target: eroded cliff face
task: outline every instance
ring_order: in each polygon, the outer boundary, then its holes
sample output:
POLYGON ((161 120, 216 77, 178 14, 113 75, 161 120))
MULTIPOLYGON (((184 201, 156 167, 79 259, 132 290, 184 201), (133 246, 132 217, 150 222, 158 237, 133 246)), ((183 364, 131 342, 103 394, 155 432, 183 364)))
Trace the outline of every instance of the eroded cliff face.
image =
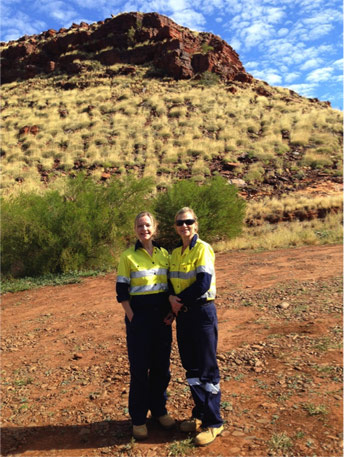
POLYGON ((110 66, 117 63, 133 65, 150 64, 163 73, 176 79, 187 79, 206 72, 216 73, 223 81, 234 81, 251 82, 253 77, 245 71, 237 53, 225 41, 210 33, 199 33, 180 26, 167 17, 154 13, 138 13, 134 12, 119 15, 91 25, 84 23, 79 25, 73 24, 71 29, 49 30, 39 35, 25 36, 16 41, 2 44, 1 81, 7 83, 20 79, 28 79, 41 73, 52 74, 61 72, 71 74, 79 73, 87 69, 86 61, 96 61, 105 66, 110 66))

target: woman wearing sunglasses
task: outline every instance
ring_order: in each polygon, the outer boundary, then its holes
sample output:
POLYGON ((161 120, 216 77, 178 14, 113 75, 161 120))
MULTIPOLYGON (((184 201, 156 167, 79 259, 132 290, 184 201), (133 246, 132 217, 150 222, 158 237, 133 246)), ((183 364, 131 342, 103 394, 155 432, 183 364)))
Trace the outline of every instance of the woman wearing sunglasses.
POLYGON ((131 417, 133 426, 133 436, 137 439, 145 439, 148 435, 146 424, 148 409, 164 428, 169 429, 175 424, 174 419, 168 415, 166 408, 166 389, 170 379, 169 367, 172 337, 171 322, 166 317, 170 309, 167 292, 168 286, 167 279, 169 259, 167 251, 156 244, 153 240, 157 226, 155 219, 150 212, 142 212, 136 216, 134 228, 138 239, 135 245, 123 252, 119 262, 116 287, 117 299, 122 305, 125 311, 125 318, 128 354, 131 373, 129 399, 129 413, 131 417))
POLYGON ((223 431, 223 422, 220 412, 220 403, 219 370, 216 358, 217 340, 217 316, 214 301, 216 292, 214 262, 215 256, 212 247, 197 236, 198 227, 197 216, 191 208, 185 207, 178 211, 175 217, 175 230, 181 238, 181 244, 172 253, 170 261, 170 293, 169 298, 172 310, 176 316, 177 328, 177 339, 181 359, 195 404, 191 419, 181 422, 181 430, 186 432, 199 431, 195 439, 195 444, 201 446, 209 444, 223 431))

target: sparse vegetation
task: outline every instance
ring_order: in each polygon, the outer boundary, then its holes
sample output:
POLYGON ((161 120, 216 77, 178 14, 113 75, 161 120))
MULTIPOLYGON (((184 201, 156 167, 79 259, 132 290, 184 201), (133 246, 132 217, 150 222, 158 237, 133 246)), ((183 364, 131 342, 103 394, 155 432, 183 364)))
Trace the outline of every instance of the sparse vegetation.
MULTIPOLYGON (((192 82, 149 79, 144 76, 151 69, 137 66, 135 76, 119 76, 103 79, 103 68, 89 68, 87 75, 82 74, 69 78, 68 84, 76 84, 75 88, 64 90, 59 87, 65 83, 63 75, 6 84, 2 87, 2 120, 7 132, 2 139, 3 159, 3 179, 1 184, 6 194, 17 188, 40 187, 40 169, 42 165, 47 174, 44 181, 55 181, 65 173, 72 173, 76 161, 84 159, 83 167, 87 167, 90 173, 96 175, 99 167, 101 171, 115 163, 122 174, 150 175, 157 179, 157 170, 146 173, 145 168, 150 166, 150 160, 157 152, 153 146, 158 141, 162 142, 166 163, 160 173, 160 180, 168 179, 175 180, 195 175, 199 180, 218 171, 223 174, 223 170, 211 166, 214 159, 229 163, 236 162, 241 165, 231 175, 246 179, 250 186, 258 186, 268 178, 272 168, 279 169, 282 176, 293 175, 295 179, 313 172, 323 171, 329 176, 341 176, 342 124, 342 113, 321 105, 315 105, 301 97, 296 97, 287 104, 282 100, 289 94, 287 89, 269 87, 270 97, 257 96, 255 91, 261 83, 246 88, 239 83, 232 83, 235 93, 229 92, 227 86, 218 81, 217 75, 207 72, 192 82), (197 151, 197 156, 209 163, 201 169, 188 167, 186 175, 179 165, 189 165, 195 158, 189 151, 197 151), (141 162, 143 168, 133 169, 126 165, 130 157, 133 163, 141 162), (37 126, 37 131, 24 130, 26 126, 37 126), (81 92, 77 85, 86 83, 81 92)), ((113 65, 109 70, 117 71, 121 65, 113 65)))
POLYGON ((168 454, 166 454, 170 457, 184 457, 184 456, 192 454, 192 450, 194 449, 193 439, 192 438, 188 438, 181 441, 175 441, 169 445, 168 450, 168 454))
POLYGON ((217 242, 214 246, 217 251, 228 250, 253 249, 256 250, 269 250, 296 246, 309 245, 319 245, 333 243, 342 243, 342 213, 327 216, 324 220, 320 220, 288 222, 283 222, 273 225, 267 223, 254 227, 244 227, 242 235, 228 241, 223 241, 217 242))
POLYGON ((283 433, 277 433, 272 436, 269 442, 269 446, 272 451, 277 451, 283 452, 284 456, 286 452, 288 452, 293 447, 293 443, 292 441, 285 432, 281 432, 283 433))
POLYGON ((308 414, 312 416, 315 415, 325 415, 328 413, 327 409, 325 405, 315 405, 312 403, 305 403, 307 404, 303 404, 303 406, 304 410, 308 412, 308 414))

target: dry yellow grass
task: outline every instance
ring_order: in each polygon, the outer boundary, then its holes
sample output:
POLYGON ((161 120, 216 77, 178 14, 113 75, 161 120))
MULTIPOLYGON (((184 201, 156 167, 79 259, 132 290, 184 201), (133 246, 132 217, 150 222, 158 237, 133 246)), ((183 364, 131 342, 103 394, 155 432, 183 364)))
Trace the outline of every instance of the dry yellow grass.
MULTIPOLYGON (((55 90, 62 78, 58 76, 3 85, 1 106, 3 110, 2 124, 4 129, 1 145, 4 154, 2 162, 3 172, 2 187, 7 193, 15 183, 14 178, 25 173, 25 178, 21 188, 26 188, 27 172, 38 176, 33 182, 40 182, 37 168, 38 164, 47 167, 57 158, 68 171, 73 165, 75 160, 83 156, 89 166, 95 163, 104 167, 116 162, 125 174, 124 165, 144 164, 144 174, 157 178, 159 182, 170 182, 176 170, 185 168, 185 164, 197 160, 192 169, 198 181, 209 175, 209 161, 219 157, 230 162, 237 162, 240 155, 248 153, 253 154, 257 163, 245 168, 242 164, 235 172, 238 176, 244 173, 250 182, 259 182, 269 172, 265 168, 268 164, 281 172, 288 167, 305 167, 322 168, 335 175, 340 173, 342 114, 323 105, 315 105, 306 99, 297 96, 287 104, 282 99, 290 95, 288 89, 268 87, 271 97, 258 96, 253 87, 244 87, 237 83, 235 94, 229 92, 224 84, 204 88, 195 82, 147 79, 143 77, 146 69, 137 67, 137 75, 133 77, 102 78, 96 70, 83 77, 91 84, 82 90, 55 90), (287 155, 291 148, 307 148, 297 161, 289 164, 287 155), (19 135, 20 129, 27 125, 38 125, 38 134, 19 135), (289 131, 290 141, 282 136, 282 131, 289 131), (159 166, 163 171, 163 176, 157 176, 159 166)), ((70 83, 80 81, 83 76, 70 77, 70 83)), ((116 70, 120 65, 113 65, 111 69, 116 70)), ((99 177, 99 170, 93 174, 99 177)))
POLYGON ((273 225, 267 223, 261 226, 255 227, 245 227, 241 236, 226 242, 220 242, 213 244, 215 251, 242 250, 246 249, 259 250, 269 250, 307 245, 319 245, 333 243, 341 243, 343 235, 342 220, 342 214, 335 214, 326 216, 325 220, 314 220, 310 221, 281 223, 273 225))

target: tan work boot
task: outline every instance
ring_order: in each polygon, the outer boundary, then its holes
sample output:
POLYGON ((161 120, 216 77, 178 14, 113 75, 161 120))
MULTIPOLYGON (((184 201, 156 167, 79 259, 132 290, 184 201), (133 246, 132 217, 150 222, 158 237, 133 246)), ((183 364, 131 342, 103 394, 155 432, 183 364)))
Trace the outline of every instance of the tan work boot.
POLYGON ((192 417, 192 418, 188 420, 184 420, 180 425, 180 430, 183 432, 194 432, 198 431, 201 427, 202 423, 201 420, 192 417))
POLYGON ((148 433, 146 424, 142 424, 144 425, 133 425, 133 437, 138 440, 143 440, 147 438, 148 437, 148 433))
POLYGON ((161 426, 166 429, 170 429, 175 425, 175 421, 169 414, 165 414, 165 415, 158 417, 157 419, 161 426))
POLYGON ((196 446, 204 446, 209 444, 213 442, 217 436, 221 434, 224 428, 225 427, 221 426, 217 428, 213 427, 209 427, 200 433, 195 437, 195 442, 196 446))

